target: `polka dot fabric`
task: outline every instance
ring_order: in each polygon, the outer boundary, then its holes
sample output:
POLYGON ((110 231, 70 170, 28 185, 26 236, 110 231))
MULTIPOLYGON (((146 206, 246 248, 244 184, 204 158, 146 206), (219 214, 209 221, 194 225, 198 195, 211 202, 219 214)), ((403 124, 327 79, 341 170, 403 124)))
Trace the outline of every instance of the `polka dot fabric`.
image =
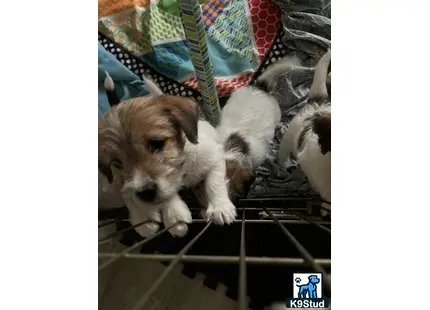
POLYGON ((203 4, 202 7, 202 16, 206 27, 207 27, 213 23, 223 11, 226 6, 232 1, 229 0, 210 0, 203 4))
MULTIPOLYGON (((193 78, 184 83, 180 83, 169 78, 157 72, 109 39, 104 36, 103 34, 99 33, 99 40, 103 47, 114 55, 117 59, 138 76, 142 79, 142 75, 147 76, 157 83, 162 91, 167 94, 181 96, 192 97, 198 102, 202 102, 201 94, 197 91, 198 87, 197 80, 193 78)), ((218 90, 219 97, 227 97, 233 90, 253 83, 258 76, 270 65, 286 55, 287 49, 281 41, 284 33, 281 27, 276 35, 271 48, 267 53, 259 68, 254 74, 250 73, 231 79, 214 79, 218 90)))
POLYGON ((200 102, 202 99, 199 92, 187 86, 177 82, 157 72, 131 54, 103 35, 104 34, 99 33, 99 41, 105 49, 111 53, 123 64, 140 78, 144 75, 148 77, 158 85, 162 91, 166 94, 188 97, 192 97, 196 100, 200 102))
POLYGON ((255 73, 252 78, 250 84, 253 84, 258 77, 265 71, 268 66, 278 61, 278 60, 283 58, 287 54, 288 50, 286 46, 282 43, 282 39, 284 35, 284 31, 283 31, 282 27, 280 27, 277 33, 272 45, 270 49, 265 56, 259 68, 255 73))

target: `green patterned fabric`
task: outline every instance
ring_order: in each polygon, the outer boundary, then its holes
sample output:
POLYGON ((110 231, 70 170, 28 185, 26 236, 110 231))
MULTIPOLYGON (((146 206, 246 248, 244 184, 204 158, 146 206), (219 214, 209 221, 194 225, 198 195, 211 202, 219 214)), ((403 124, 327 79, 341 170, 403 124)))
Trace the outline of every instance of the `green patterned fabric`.
MULTIPOLYGON (((150 25, 149 30, 150 36, 152 40, 153 46, 160 42, 173 39, 184 40, 185 38, 185 33, 182 24, 181 18, 172 14, 161 9, 156 5, 151 5, 150 10, 150 25)), ((177 10, 177 7, 172 8, 171 6, 170 10, 177 10)), ((175 6, 176 6, 176 3, 171 4, 175 6)))
POLYGON ((151 49, 151 39, 150 32, 146 29, 147 22, 150 18, 151 12, 149 8, 136 8, 134 12, 127 15, 127 18, 124 18, 121 13, 116 15, 102 18, 99 21, 99 31, 112 38, 122 46, 134 54, 141 55, 150 51, 151 49))
POLYGON ((241 57, 250 59, 252 61, 257 65, 259 56, 257 51, 253 48, 253 44, 249 30, 249 22, 247 14, 248 11, 246 7, 247 2, 242 0, 232 0, 229 6, 226 7, 223 12, 211 26, 208 30, 208 34, 226 49, 231 53, 241 57))
MULTIPOLYGON (((280 23, 276 7, 267 0, 137 0, 121 11, 115 10, 124 0, 103 0, 112 3, 112 10, 99 18, 99 31, 113 41, 145 62, 154 70, 162 73, 170 78, 201 91, 209 114, 216 124, 218 105, 216 91, 220 97, 229 95, 234 89, 249 83, 253 72, 259 65, 273 38, 280 23)), ((131 64, 124 59, 126 67, 131 64)), ((130 69, 135 69, 132 65, 130 69)))
MULTIPOLYGON (((121 17, 114 15, 100 19, 99 28, 101 32, 114 37, 116 41, 133 53, 139 55, 149 52, 154 45, 161 44, 170 40, 172 41, 185 40, 185 33, 182 24, 181 18, 165 11, 165 6, 162 10, 156 3, 147 8, 136 8, 134 12, 127 17, 125 22, 120 23, 121 17)), ((171 6, 168 10, 175 10, 171 6)), ((170 4, 174 5, 175 3, 170 4)))

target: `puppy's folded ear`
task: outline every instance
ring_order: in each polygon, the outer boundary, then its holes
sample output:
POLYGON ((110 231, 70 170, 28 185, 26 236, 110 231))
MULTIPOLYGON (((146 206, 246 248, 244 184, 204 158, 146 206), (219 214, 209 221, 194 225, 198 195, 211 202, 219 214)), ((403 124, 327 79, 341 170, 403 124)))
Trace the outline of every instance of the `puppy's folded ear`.
POLYGON ((321 114, 323 115, 319 115, 314 118, 314 123, 313 130, 318 136, 318 141, 321 148, 321 153, 324 155, 330 151, 331 151, 331 114, 321 114))
POLYGON ((170 116, 175 124, 179 126, 185 134, 187 138, 191 143, 196 144, 198 143, 198 112, 196 103, 191 100, 187 98, 176 96, 162 96, 158 98, 158 99, 163 108, 170 116))

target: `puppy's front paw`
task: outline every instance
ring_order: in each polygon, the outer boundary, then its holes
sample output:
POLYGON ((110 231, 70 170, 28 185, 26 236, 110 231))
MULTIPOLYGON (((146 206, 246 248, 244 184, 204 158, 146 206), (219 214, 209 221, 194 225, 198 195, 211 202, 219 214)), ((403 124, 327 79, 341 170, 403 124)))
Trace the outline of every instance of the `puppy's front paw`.
POLYGON ((150 222, 142 225, 138 226, 134 228, 142 237, 148 237, 154 235, 159 229, 159 224, 154 222, 150 222))
POLYGON ((170 234, 175 237, 183 237, 187 234, 188 230, 188 225, 184 223, 179 223, 169 230, 170 234))
POLYGON ((206 209, 206 213, 205 217, 207 221, 208 220, 213 219, 215 223, 219 225, 230 224, 233 222, 237 215, 236 208, 230 200, 228 200, 223 203, 219 203, 215 204, 213 203, 209 203, 208 208, 206 209))
POLYGON ((175 237, 184 237, 188 231, 188 227, 186 223, 192 223, 192 215, 187 206, 184 202, 179 201, 172 206, 163 211, 163 222, 165 227, 169 227, 173 225, 178 222, 183 222, 177 224, 168 231, 175 237))

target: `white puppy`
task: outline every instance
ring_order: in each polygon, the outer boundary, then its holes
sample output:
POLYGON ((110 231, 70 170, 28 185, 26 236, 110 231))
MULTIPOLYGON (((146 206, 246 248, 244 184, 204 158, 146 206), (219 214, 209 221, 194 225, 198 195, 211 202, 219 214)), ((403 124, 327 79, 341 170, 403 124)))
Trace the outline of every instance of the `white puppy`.
MULTIPOLYGON (((309 93, 309 98, 307 103, 292 120, 281 142, 278 157, 278 163, 284 165, 289 161, 291 152, 295 156, 301 168, 308 178, 311 184, 324 200, 331 202, 331 104, 328 100, 328 93, 326 84, 327 80, 327 73, 331 58, 331 51, 329 50, 319 61, 315 69, 315 75, 309 93)), ((322 203, 326 208, 330 209, 330 205, 326 203, 322 203)), ((322 210, 322 214, 325 215, 327 211, 322 210)))
POLYGON ((240 196, 245 195, 254 179, 253 169, 262 164, 268 154, 270 143, 274 137, 275 129, 281 118, 281 111, 277 100, 266 92, 256 87, 250 86, 245 86, 233 92, 222 111, 220 122, 217 128, 219 141, 223 144, 225 153, 230 198, 234 200, 240 196))
MULTIPOLYGON (((187 225, 192 219, 188 208, 177 192, 183 187, 191 187, 203 182, 205 194, 208 198, 206 214, 208 220, 212 218, 217 225, 230 224, 236 218, 236 209, 228 197, 227 187, 225 182, 226 170, 222 146, 216 141, 213 127, 207 122, 197 120, 197 108, 195 103, 186 98, 174 96, 164 96, 157 86, 145 79, 151 96, 131 99, 120 103, 104 114, 99 123, 99 171, 111 179, 113 166, 120 169, 124 184, 122 191, 124 201, 130 212, 132 226, 147 220, 153 221, 135 228, 144 237, 154 234, 159 228, 157 222, 163 221, 165 226, 169 227, 178 222, 182 222, 170 230, 174 236, 184 236, 187 231, 187 225)), ((106 83, 110 98, 114 97, 113 83, 106 83)))

